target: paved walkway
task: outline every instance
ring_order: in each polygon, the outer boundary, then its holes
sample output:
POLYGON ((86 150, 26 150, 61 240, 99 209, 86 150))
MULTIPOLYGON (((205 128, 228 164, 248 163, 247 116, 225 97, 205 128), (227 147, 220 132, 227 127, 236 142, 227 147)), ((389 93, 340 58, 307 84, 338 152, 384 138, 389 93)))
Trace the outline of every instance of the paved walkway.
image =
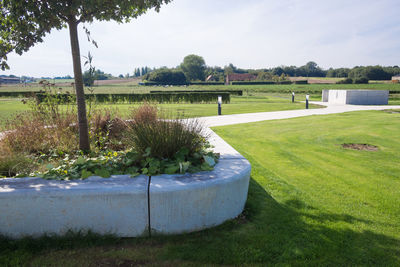
MULTIPOLYGON (((345 105, 329 104, 325 102, 309 102, 315 104, 326 106, 326 108, 312 109, 293 110, 270 112, 250 113, 230 115, 215 116, 207 117, 202 117, 198 119, 203 122, 204 122, 205 126, 209 127, 229 125, 235 124, 255 122, 269 120, 286 119, 291 118, 308 116, 313 115, 321 115, 341 113, 354 111, 371 110, 399 109, 400 109, 399 105, 395 106, 391 105, 377 106, 367 105, 369 106, 357 105, 345 105)), ((222 107, 222 113, 223 111, 223 105, 222 107)))

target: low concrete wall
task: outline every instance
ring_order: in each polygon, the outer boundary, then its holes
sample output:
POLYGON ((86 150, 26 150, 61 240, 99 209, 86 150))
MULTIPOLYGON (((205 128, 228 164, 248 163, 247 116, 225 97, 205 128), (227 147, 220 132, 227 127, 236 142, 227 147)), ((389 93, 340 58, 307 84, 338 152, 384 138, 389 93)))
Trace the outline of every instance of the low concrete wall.
POLYGON ((109 178, 91 177, 85 180, 63 181, 45 180, 38 178, 15 178, 0 179, 0 234, 16 238, 29 235, 34 236, 39 236, 46 233, 62 235, 69 230, 90 230, 102 234, 110 233, 123 237, 132 237, 148 234, 149 222, 152 232, 165 234, 191 232, 220 224, 239 215, 242 211, 246 202, 251 168, 249 162, 217 135, 210 130, 210 143, 215 146, 215 151, 221 153, 220 161, 215 167, 213 171, 181 175, 162 175, 153 177, 150 186, 150 197, 147 193, 148 177, 143 175, 133 178, 126 175, 113 176, 109 178), (148 196, 150 200, 150 221, 148 215, 148 196))
POLYGON ((329 90, 328 97, 328 102, 334 104, 346 104, 346 102, 347 90, 329 90))
POLYGON ((234 218, 242 212, 247 198, 247 192, 250 175, 250 165, 246 159, 222 159, 217 168, 207 177, 200 173, 173 178, 168 175, 157 176, 152 178, 150 193, 151 219, 151 229, 153 233, 170 234, 195 231, 211 227, 222 223, 228 219, 234 218))
POLYGON ((385 90, 323 90, 323 94, 322 99, 323 102, 328 102, 332 104, 340 104, 361 105, 388 105, 389 91, 385 90))
POLYGON ((385 90, 347 90, 347 97, 346 104, 361 105, 388 105, 389 91, 385 90))
POLYGON ((147 232, 147 180, 145 176, 138 177, 133 179, 128 176, 117 176, 107 179, 96 177, 91 177, 87 180, 69 181, 50 181, 39 178, 16 178, 0 179, 0 233, 14 238, 22 237, 27 235, 38 236, 48 233, 54 233, 60 235, 64 234, 69 230, 90 230, 103 234, 111 233, 121 236, 139 236, 147 232))

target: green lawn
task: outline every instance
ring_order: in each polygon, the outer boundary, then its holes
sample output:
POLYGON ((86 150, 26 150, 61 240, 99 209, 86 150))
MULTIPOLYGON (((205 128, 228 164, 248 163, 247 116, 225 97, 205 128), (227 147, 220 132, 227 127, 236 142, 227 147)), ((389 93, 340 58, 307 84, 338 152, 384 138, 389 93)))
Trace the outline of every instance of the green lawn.
POLYGON ((17 114, 24 111, 28 110, 29 108, 28 106, 23 104, 20 100, 10 99, 1 99, 0 97, 0 126, 4 125, 5 124, 7 119, 14 117, 17 114))
POLYGON ((400 266, 400 139, 396 138, 400 130, 400 113, 377 111, 366 111, 332 115, 307 117, 219 127, 213 129, 252 163, 252 173, 248 199, 243 216, 215 228, 191 234, 148 238, 117 239, 112 237, 80 236, 69 236, 59 239, 50 238, 16 241, 0 240, 0 265, 25 264, 36 266, 97 266, 140 265, 187 266, 208 265, 264 266, 268 265, 289 266, 378 266, 400 266), (378 146, 379 151, 355 151, 341 148, 342 143, 364 143, 378 146))
MULTIPOLYGON (((305 108, 305 104, 300 102, 292 103, 290 99, 274 96, 259 96, 239 97, 231 96, 231 104, 222 104, 222 114, 226 115, 231 114, 262 112, 275 111, 282 110, 303 109, 305 108)), ((217 103, 213 104, 162 104, 158 105, 160 108, 173 115, 177 113, 183 114, 186 117, 191 117, 212 116, 217 115, 217 103)), ((6 99, 0 99, 0 126, 5 124, 4 120, 9 118, 21 111, 25 111, 29 108, 28 105, 24 105, 20 100, 6 99)), ((123 116, 127 116, 132 108, 139 105, 123 104, 106 104, 102 105, 98 105, 97 108, 104 108, 117 109, 123 116)), ((310 105, 310 108, 318 108, 318 105, 310 105)))

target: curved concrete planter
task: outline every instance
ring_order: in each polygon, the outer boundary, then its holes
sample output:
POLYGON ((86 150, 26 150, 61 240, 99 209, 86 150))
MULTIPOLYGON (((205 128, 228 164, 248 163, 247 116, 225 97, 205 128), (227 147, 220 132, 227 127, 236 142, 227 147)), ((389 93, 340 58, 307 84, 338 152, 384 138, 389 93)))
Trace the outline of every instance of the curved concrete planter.
POLYGON ((39 236, 47 233, 61 235, 70 230, 91 230, 96 233, 105 234, 109 233, 124 237, 147 235, 150 227, 152 233, 168 234, 189 232, 203 229, 220 224, 239 215, 242 211, 246 202, 251 168, 249 162, 219 137, 210 130, 211 136, 210 142, 215 146, 215 151, 221 153, 220 161, 215 167, 213 171, 181 175, 162 175, 152 177, 148 196, 147 190, 148 177, 142 175, 133 179, 126 175, 113 176, 107 179, 98 177, 91 177, 85 180, 63 181, 45 180, 37 178, 0 179, 0 234, 16 238, 27 236, 39 236))

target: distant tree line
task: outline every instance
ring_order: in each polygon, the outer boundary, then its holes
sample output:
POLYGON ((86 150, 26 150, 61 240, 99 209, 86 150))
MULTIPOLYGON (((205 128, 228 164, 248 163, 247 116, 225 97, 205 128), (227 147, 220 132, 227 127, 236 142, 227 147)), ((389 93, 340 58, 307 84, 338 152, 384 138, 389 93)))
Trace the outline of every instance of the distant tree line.
MULTIPOLYGON (((203 81, 216 82, 224 82, 226 75, 236 73, 250 73, 256 76, 258 81, 283 81, 290 77, 321 77, 346 78, 340 83, 364 83, 370 80, 391 80, 391 77, 400 74, 400 66, 358 66, 351 68, 332 68, 325 70, 318 66, 315 62, 311 61, 300 67, 294 66, 281 66, 272 68, 258 69, 244 69, 236 67, 231 63, 223 67, 215 66, 207 66, 204 59, 200 56, 196 55, 189 55, 184 58, 182 63, 178 66, 174 68, 160 67, 162 68, 139 67, 134 69, 133 75, 128 74, 124 75, 120 74, 118 78, 141 77, 145 80, 165 84, 186 84, 190 82, 199 82, 203 81)), ((105 73, 100 70, 96 70, 92 76, 89 71, 85 71, 83 75, 85 85, 93 85, 94 80, 105 80, 115 78, 110 74, 105 73)), ((73 79, 69 74, 63 77, 53 77, 55 78, 41 77, 47 79, 73 79)), ((0 75, 4 77, 17 77, 14 75, 0 75)))
POLYGON ((144 67, 135 68, 133 73, 133 77, 139 77, 147 74, 148 73, 149 73, 154 70, 149 67, 146 66, 144 67))
POLYGON ((74 78, 69 75, 65 75, 67 76, 59 76, 52 78, 55 79, 72 79, 74 78))

